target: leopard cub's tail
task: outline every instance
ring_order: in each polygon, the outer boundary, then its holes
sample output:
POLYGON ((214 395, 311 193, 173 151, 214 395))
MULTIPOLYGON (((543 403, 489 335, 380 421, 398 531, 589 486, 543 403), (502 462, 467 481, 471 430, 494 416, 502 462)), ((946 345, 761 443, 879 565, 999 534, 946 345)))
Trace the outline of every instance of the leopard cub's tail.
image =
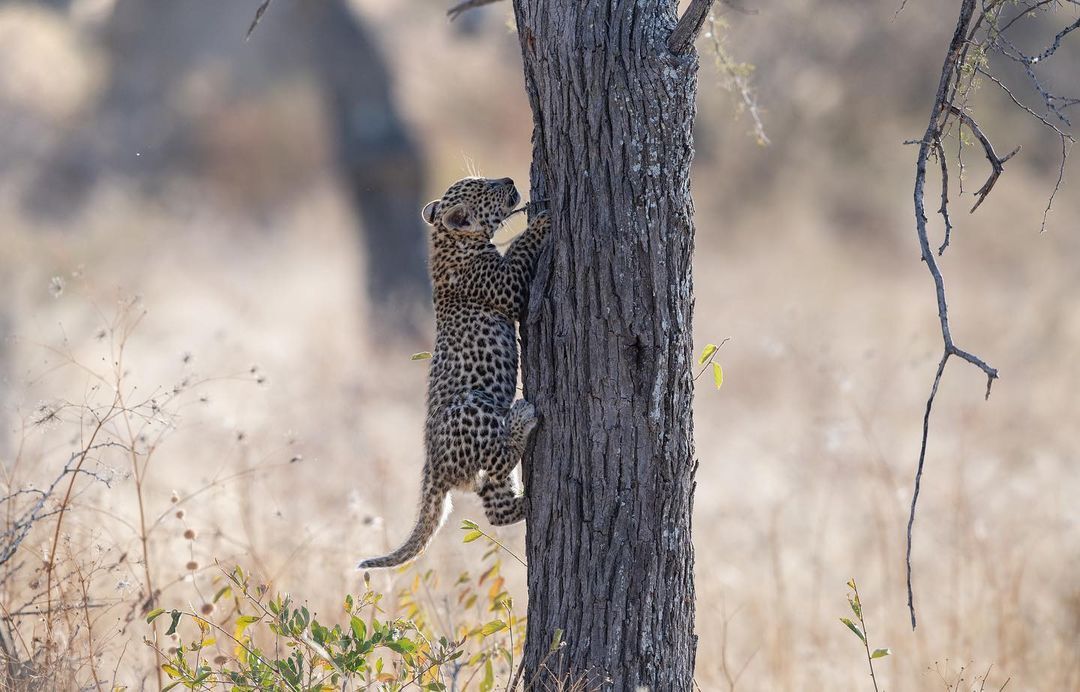
POLYGON ((444 521, 450 510, 448 491, 424 486, 422 493, 418 520, 410 535, 403 545, 388 555, 362 560, 356 568, 362 570, 402 565, 414 559, 421 554, 444 521))

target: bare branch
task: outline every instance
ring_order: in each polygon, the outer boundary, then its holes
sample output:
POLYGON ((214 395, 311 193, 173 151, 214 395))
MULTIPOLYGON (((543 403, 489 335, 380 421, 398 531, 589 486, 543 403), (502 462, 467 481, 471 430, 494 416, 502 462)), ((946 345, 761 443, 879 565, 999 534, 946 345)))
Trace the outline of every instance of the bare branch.
POLYGON ((1003 165, 1020 151, 1020 145, 1003 157, 997 155, 991 142, 972 117, 958 107, 949 103, 947 107, 948 111, 958 117, 969 129, 983 146, 986 157, 992 167, 992 171, 989 177, 982 187, 973 194, 978 198, 971 210, 972 213, 979 207, 989 194, 1003 170, 1003 165))
POLYGON ((1009 29, 1015 22, 1024 17, 1029 15, 1030 13, 1047 5, 1057 3, 1058 0, 1040 0, 1040 1, 1031 6, 1025 7, 1014 16, 1011 20, 998 30, 1000 34, 1003 33, 1009 29))
POLYGON ((1029 58, 1030 64, 1035 64, 1045 60, 1054 54, 1060 46, 1062 39, 1070 33, 1080 27, 1080 19, 1077 19, 1074 23, 1066 27, 1056 34, 1050 46, 1040 53, 1029 58))
MULTIPOLYGON (((928 121, 928 127, 920 142, 916 171, 914 195, 916 226, 922 257, 934 282, 943 344, 942 356, 928 400, 924 421, 920 456, 917 469, 908 526, 907 547, 907 573, 908 601, 913 630, 916 626, 910 558, 912 547, 912 533, 928 438, 930 415, 940 380, 949 357, 956 355, 982 369, 988 379, 987 394, 993 380, 998 376, 997 371, 975 356, 956 347, 951 335, 944 281, 929 243, 924 197, 927 163, 932 148, 937 151, 940 144, 941 130, 954 106, 959 78, 959 71, 967 45, 966 35, 975 13, 975 0, 963 0, 954 33, 943 65, 936 95, 928 121)), ((957 109, 962 121, 964 113, 957 109)))
POLYGON ((667 44, 670 51, 675 54, 683 54, 691 47, 708 17, 714 0, 691 0, 691 4, 680 19, 668 39, 667 44))
POLYGON ((465 0, 450 8, 447 12, 450 21, 454 21, 457 17, 469 10, 495 3, 501 0, 465 0))
POLYGON ((1047 205, 1044 210, 1040 229, 1040 233, 1045 232, 1048 216, 1055 198, 1059 190, 1064 177, 1066 160, 1068 156, 1068 145, 1066 136, 1062 135, 1061 140, 1061 155, 1058 174, 1056 180, 1055 185, 1049 197, 1047 205))
POLYGON ((916 626, 916 619, 913 598, 911 559, 912 547, 912 535, 917 503, 921 487, 921 480, 925 461, 931 413, 942 376, 949 357, 948 351, 946 352, 939 363, 927 402, 924 415, 922 437, 919 457, 907 528, 907 547, 906 556, 908 604, 913 631, 916 626))
MULTIPOLYGON (((976 68, 978 73, 988 78, 1004 92, 1016 106, 1048 128, 1054 131, 1058 136, 1065 137, 1071 141, 1075 141, 1071 135, 1063 131, 1056 125, 1052 123, 1044 117, 1033 110, 1025 104, 1018 100, 1011 90, 998 78, 981 67, 976 68)), ((1075 101, 1078 99, 1061 99, 1065 101, 1071 100, 1075 101)))
POLYGON ((935 154, 938 159, 941 170, 941 204, 938 210, 942 217, 944 222, 944 236, 943 241, 938 250, 938 256, 941 256, 949 245, 951 238, 952 225, 948 210, 948 186, 949 176, 947 159, 939 136, 934 142, 935 154))
MULTIPOLYGON (((965 126, 979 142, 991 167, 990 175, 975 195, 974 212, 992 191, 1006 163, 1020 150, 1020 146, 1003 156, 998 155, 992 143, 966 107, 966 100, 976 86, 975 76, 985 76, 1002 89, 1015 105, 1056 134, 1061 141, 1062 153, 1056 182, 1043 215, 1043 226, 1063 178, 1069 143, 1074 137, 1050 121, 1050 114, 1068 126, 1069 122, 1063 111, 1080 100, 1052 93, 1040 80, 1033 68, 1055 54, 1065 37, 1080 27, 1080 20, 1073 21, 1054 35, 1047 48, 1035 55, 1027 55, 1002 35, 1021 18, 1037 10, 1050 11, 1050 6, 1060 6, 1056 0, 1029 0, 1017 8, 1018 14, 999 28, 999 22, 1008 5, 1000 0, 962 0, 954 33, 950 42, 925 133, 920 140, 915 179, 914 200, 917 233, 924 261, 934 283, 942 338, 942 353, 927 400, 907 531, 907 552, 906 557, 908 602, 913 630, 916 626, 911 560, 914 522, 925 462, 933 404, 948 361, 954 356, 980 369, 987 378, 986 398, 999 372, 980 357, 957 346, 951 335, 945 287, 941 272, 929 244, 924 197, 928 159, 932 155, 938 158, 942 185, 939 211, 944 221, 944 239, 938 250, 939 257, 950 244, 952 224, 948 209, 950 175, 942 139, 950 133, 951 122, 957 123, 960 194, 963 194, 963 143, 959 130, 965 126), (986 51, 991 49, 1020 65, 1032 86, 1044 100, 1047 116, 1040 115, 1017 99, 1011 90, 986 67, 986 51)), ((1067 0, 1071 5, 1080 6, 1079 0, 1067 0)))
POLYGON ((250 39, 257 26, 268 8, 272 0, 263 0, 257 9, 252 22, 245 35, 245 41, 250 39))

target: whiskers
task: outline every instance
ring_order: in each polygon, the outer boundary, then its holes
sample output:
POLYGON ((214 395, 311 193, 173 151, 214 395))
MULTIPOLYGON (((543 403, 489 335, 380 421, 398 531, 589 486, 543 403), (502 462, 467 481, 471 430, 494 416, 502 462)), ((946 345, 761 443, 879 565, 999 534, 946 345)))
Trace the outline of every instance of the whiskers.
POLYGON ((470 177, 478 178, 482 176, 479 166, 473 158, 464 153, 462 154, 466 173, 470 177))

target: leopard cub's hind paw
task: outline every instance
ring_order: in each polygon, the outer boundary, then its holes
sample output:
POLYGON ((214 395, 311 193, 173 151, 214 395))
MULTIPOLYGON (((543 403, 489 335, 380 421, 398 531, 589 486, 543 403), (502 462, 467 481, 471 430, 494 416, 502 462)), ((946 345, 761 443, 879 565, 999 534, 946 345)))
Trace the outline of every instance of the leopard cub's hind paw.
POLYGON ((532 403, 523 399, 514 402, 512 406, 508 417, 510 422, 511 428, 523 435, 528 436, 536 426, 539 420, 536 410, 532 403))

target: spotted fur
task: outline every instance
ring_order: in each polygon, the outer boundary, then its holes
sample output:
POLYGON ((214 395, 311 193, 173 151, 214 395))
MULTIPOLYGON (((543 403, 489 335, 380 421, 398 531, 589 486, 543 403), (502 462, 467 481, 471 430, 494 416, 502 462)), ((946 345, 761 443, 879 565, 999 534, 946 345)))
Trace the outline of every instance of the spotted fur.
POLYGON ((404 545, 388 555, 361 561, 359 569, 396 566, 414 559, 427 545, 449 511, 450 489, 469 489, 480 494, 488 521, 497 526, 524 520, 524 501, 512 473, 538 420, 533 405, 524 400, 514 401, 518 369, 516 325, 525 309, 537 258, 550 227, 547 213, 536 215, 526 230, 513 241, 504 256, 500 255, 490 240, 521 199, 511 179, 466 178, 452 185, 443 197, 428 204, 421 213, 432 229, 431 269, 437 334, 429 375, 428 410, 425 432, 426 460, 423 471, 419 517, 404 545))

